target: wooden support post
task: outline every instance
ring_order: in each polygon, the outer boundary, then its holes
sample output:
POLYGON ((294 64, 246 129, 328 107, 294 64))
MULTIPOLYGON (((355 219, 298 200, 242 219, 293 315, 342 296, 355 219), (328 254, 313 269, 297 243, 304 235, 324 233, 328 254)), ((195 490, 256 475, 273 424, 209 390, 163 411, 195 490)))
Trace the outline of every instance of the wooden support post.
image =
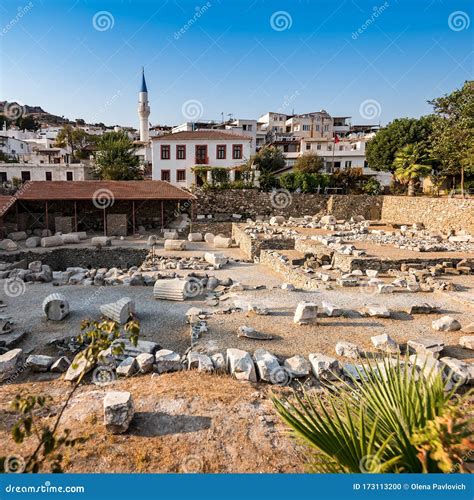
POLYGON ((194 217, 194 200, 191 200, 191 215, 190 220, 191 218, 190 227, 190 232, 192 232, 194 217))
POLYGON ((49 222, 48 205, 48 201, 46 201, 45 204, 45 222, 46 228, 48 231, 49 227, 49 222))
POLYGON ((19 210, 18 201, 15 205, 16 209, 16 222, 17 230, 19 230, 19 210))
POLYGON ((161 201, 161 228, 163 231, 164 227, 164 203, 162 199, 161 201))
POLYGON ((135 224, 135 202, 133 199, 132 204, 132 235, 134 236, 136 231, 135 230, 136 225, 135 224))
POLYGON ((104 236, 107 236, 107 231, 106 214, 106 209, 104 206, 103 211, 103 218, 104 232, 104 236))
POLYGON ((75 232, 79 231, 78 230, 78 226, 77 211, 77 202, 75 199, 74 204, 74 210, 75 228, 75 232))

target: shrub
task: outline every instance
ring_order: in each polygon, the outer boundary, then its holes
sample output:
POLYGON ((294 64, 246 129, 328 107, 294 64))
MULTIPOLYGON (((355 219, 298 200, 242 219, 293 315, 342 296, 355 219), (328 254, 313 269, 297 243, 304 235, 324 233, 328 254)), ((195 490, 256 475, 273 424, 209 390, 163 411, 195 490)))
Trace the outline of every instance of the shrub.
MULTIPOLYGON (((444 428, 433 426, 437 419, 448 416, 453 405, 450 401, 455 389, 447 391, 449 380, 444 380, 440 373, 429 372, 426 376, 414 365, 387 358, 377 365, 371 360, 358 371, 361 381, 354 378, 350 384, 340 379, 338 385, 324 388, 324 395, 309 396, 305 393, 301 396, 295 395, 296 403, 285 400, 273 399, 277 412, 290 427, 294 435, 302 439, 312 452, 309 462, 311 470, 321 472, 441 472, 445 466, 438 460, 430 460, 420 454, 420 446, 426 450, 426 441, 443 440, 444 428)), ((458 444, 470 431, 466 425, 464 433, 457 436, 458 444)), ((460 457, 452 456, 453 467, 463 461, 460 457)))
POLYGON ((369 178, 366 183, 362 186, 362 191, 367 194, 372 195, 378 195, 382 193, 383 192, 383 188, 381 184, 378 180, 373 178, 369 178))

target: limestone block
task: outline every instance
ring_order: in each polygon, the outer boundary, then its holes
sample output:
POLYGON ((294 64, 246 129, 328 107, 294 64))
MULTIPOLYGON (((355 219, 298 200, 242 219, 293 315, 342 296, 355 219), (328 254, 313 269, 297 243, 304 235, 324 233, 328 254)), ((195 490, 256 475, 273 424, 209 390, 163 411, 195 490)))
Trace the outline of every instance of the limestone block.
POLYGON ((444 316, 432 322, 432 328, 437 331, 456 331, 461 329, 461 324, 456 319, 449 316, 444 316))
POLYGON ((169 230, 171 231, 165 231, 163 235, 164 239, 167 240, 177 240, 179 237, 178 231, 174 230, 169 230))
POLYGON ((16 231, 18 232, 13 232, 8 234, 7 237, 8 238, 14 241, 19 241, 26 240, 28 237, 27 233, 24 231, 16 231))
POLYGON ((204 256, 204 260, 210 264, 214 266, 220 266, 225 265, 228 261, 227 257, 225 257, 222 253, 206 252, 204 256))
POLYGON ((4 240, 0 241, 0 250, 7 251, 16 251, 18 248, 18 246, 13 240, 9 239, 2 239, 4 240))
POLYGON ((69 304, 65 296, 59 293, 53 293, 48 296, 43 300, 42 307, 44 313, 49 320, 56 321, 61 321, 68 315, 69 311, 69 304))
POLYGON ((236 379, 256 382, 257 380, 255 368, 252 358, 248 352, 239 349, 231 348, 227 350, 226 363, 227 369, 236 379))
POLYGON ((130 393, 125 391, 115 391, 107 393, 104 399, 104 424, 107 431, 114 434, 117 434, 126 432, 134 416, 134 406, 132 397, 130 393))
POLYGON ((186 250, 186 241, 184 240, 170 239, 166 239, 164 243, 164 249, 168 251, 182 251, 186 250))
POLYGON ((163 349, 156 352, 155 357, 155 369, 157 373, 161 373, 172 372, 181 370, 183 366, 181 362, 181 356, 177 353, 173 351, 165 349, 163 349))
POLYGON ((188 369, 197 369, 198 371, 209 372, 214 372, 214 366, 213 362, 211 358, 205 354, 193 351, 188 352, 188 369))
POLYGON ((129 320, 130 316, 135 313, 135 303, 131 298, 127 297, 123 297, 117 301, 112 303, 105 304, 100 306, 100 310, 103 315, 112 320, 120 324, 124 324, 129 320))
POLYGON ((155 299, 161 299, 168 300, 181 301, 185 300, 186 296, 187 280, 176 278, 174 279, 160 279, 156 281, 154 287, 153 291, 153 295, 155 299))
POLYGON ((204 237, 204 239, 207 243, 212 244, 214 243, 215 235, 211 233, 206 233, 204 237))
POLYGON ((25 242, 25 247, 30 248, 34 248, 40 246, 41 242, 41 238, 38 236, 34 236, 27 238, 25 242))
POLYGON ((272 383, 275 383, 276 377, 278 376, 278 372, 281 368, 278 359, 272 354, 268 351, 264 349, 257 349, 254 353, 254 358, 258 373, 261 380, 272 383))
POLYGON ((310 302, 303 301, 298 303, 294 316, 294 324, 306 324, 311 321, 315 321, 317 317, 317 304, 310 302))
POLYGON ((188 241, 191 242, 199 242, 203 241, 203 238, 202 233, 189 233, 188 237, 188 241))
POLYGON ((299 355, 292 356, 294 357, 286 359, 284 363, 284 367, 288 370, 292 377, 298 378, 299 377, 303 377, 309 375, 310 369, 311 368, 310 364, 303 356, 299 355))
POLYGON ((309 360, 314 376, 320 379, 331 380, 335 380, 341 373, 341 369, 338 360, 332 357, 328 356, 318 353, 310 353, 309 356, 309 360))
POLYGON ((97 247, 107 247, 112 245, 112 239, 106 236, 98 236, 100 237, 95 237, 91 238, 91 245, 97 247))
POLYGON ((230 248, 232 245, 232 238, 223 237, 221 236, 216 236, 214 239, 213 244, 215 248, 230 248))
POLYGON ((19 369, 22 364, 24 359, 23 350, 18 348, 16 349, 10 350, 0 356, 0 382, 7 379, 13 375, 19 369))
POLYGON ((361 354, 357 345, 349 342, 341 341, 336 344, 335 352, 340 356, 343 356, 351 358, 358 359, 361 354))
POLYGON ((70 233, 66 234, 63 234, 61 237, 63 241, 64 244, 79 244, 81 240, 80 239, 78 234, 70 233))
POLYGON ((54 357, 43 355, 31 355, 27 357, 26 363, 32 371, 41 372, 45 372, 49 370, 52 366, 55 361, 54 357))
POLYGON ((59 246, 63 246, 64 244, 63 240, 61 236, 58 236, 54 235, 56 236, 43 237, 41 240, 41 246, 46 248, 59 246))

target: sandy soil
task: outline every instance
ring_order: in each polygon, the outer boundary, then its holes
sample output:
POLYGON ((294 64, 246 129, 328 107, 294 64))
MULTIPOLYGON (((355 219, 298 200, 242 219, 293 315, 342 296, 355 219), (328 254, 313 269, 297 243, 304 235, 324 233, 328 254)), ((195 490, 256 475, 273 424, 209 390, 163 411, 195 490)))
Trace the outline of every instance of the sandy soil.
MULTIPOLYGON (((286 389, 235 381, 227 376, 198 374, 194 371, 170 374, 142 376, 118 381, 104 388, 93 385, 81 386, 63 417, 63 427, 72 429, 74 436, 89 436, 89 440, 72 454, 66 452, 64 462, 65 472, 207 472, 216 473, 271 472, 304 472, 304 451, 286 432, 285 428, 274 411, 268 396, 271 390, 282 394, 286 389), (127 433, 123 435, 111 435, 106 433, 102 423, 103 414, 102 405, 104 393, 110 389, 130 391, 134 399, 136 414, 127 433)), ((0 431, 1 453, 16 455, 30 453, 34 442, 26 443, 19 448, 11 439, 9 430, 14 422, 14 415, 9 409, 9 403, 20 389, 25 389, 36 393, 45 392, 54 398, 53 412, 44 416, 44 422, 51 422, 70 385, 59 380, 45 380, 32 385, 18 384, 0 387, 0 431)), ((44 379, 51 379, 51 375, 44 375, 44 379)))

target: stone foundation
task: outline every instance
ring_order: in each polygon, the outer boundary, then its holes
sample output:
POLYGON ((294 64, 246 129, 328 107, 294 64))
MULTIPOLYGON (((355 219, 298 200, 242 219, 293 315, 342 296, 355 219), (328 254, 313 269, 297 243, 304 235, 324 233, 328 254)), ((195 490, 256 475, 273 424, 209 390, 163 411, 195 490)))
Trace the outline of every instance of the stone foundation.
POLYGON ((266 249, 283 250, 290 250, 295 248, 295 238, 266 238, 268 239, 251 238, 244 230, 246 226, 245 224, 232 224, 232 237, 236 242, 247 258, 252 259, 260 256, 262 250, 266 249))

